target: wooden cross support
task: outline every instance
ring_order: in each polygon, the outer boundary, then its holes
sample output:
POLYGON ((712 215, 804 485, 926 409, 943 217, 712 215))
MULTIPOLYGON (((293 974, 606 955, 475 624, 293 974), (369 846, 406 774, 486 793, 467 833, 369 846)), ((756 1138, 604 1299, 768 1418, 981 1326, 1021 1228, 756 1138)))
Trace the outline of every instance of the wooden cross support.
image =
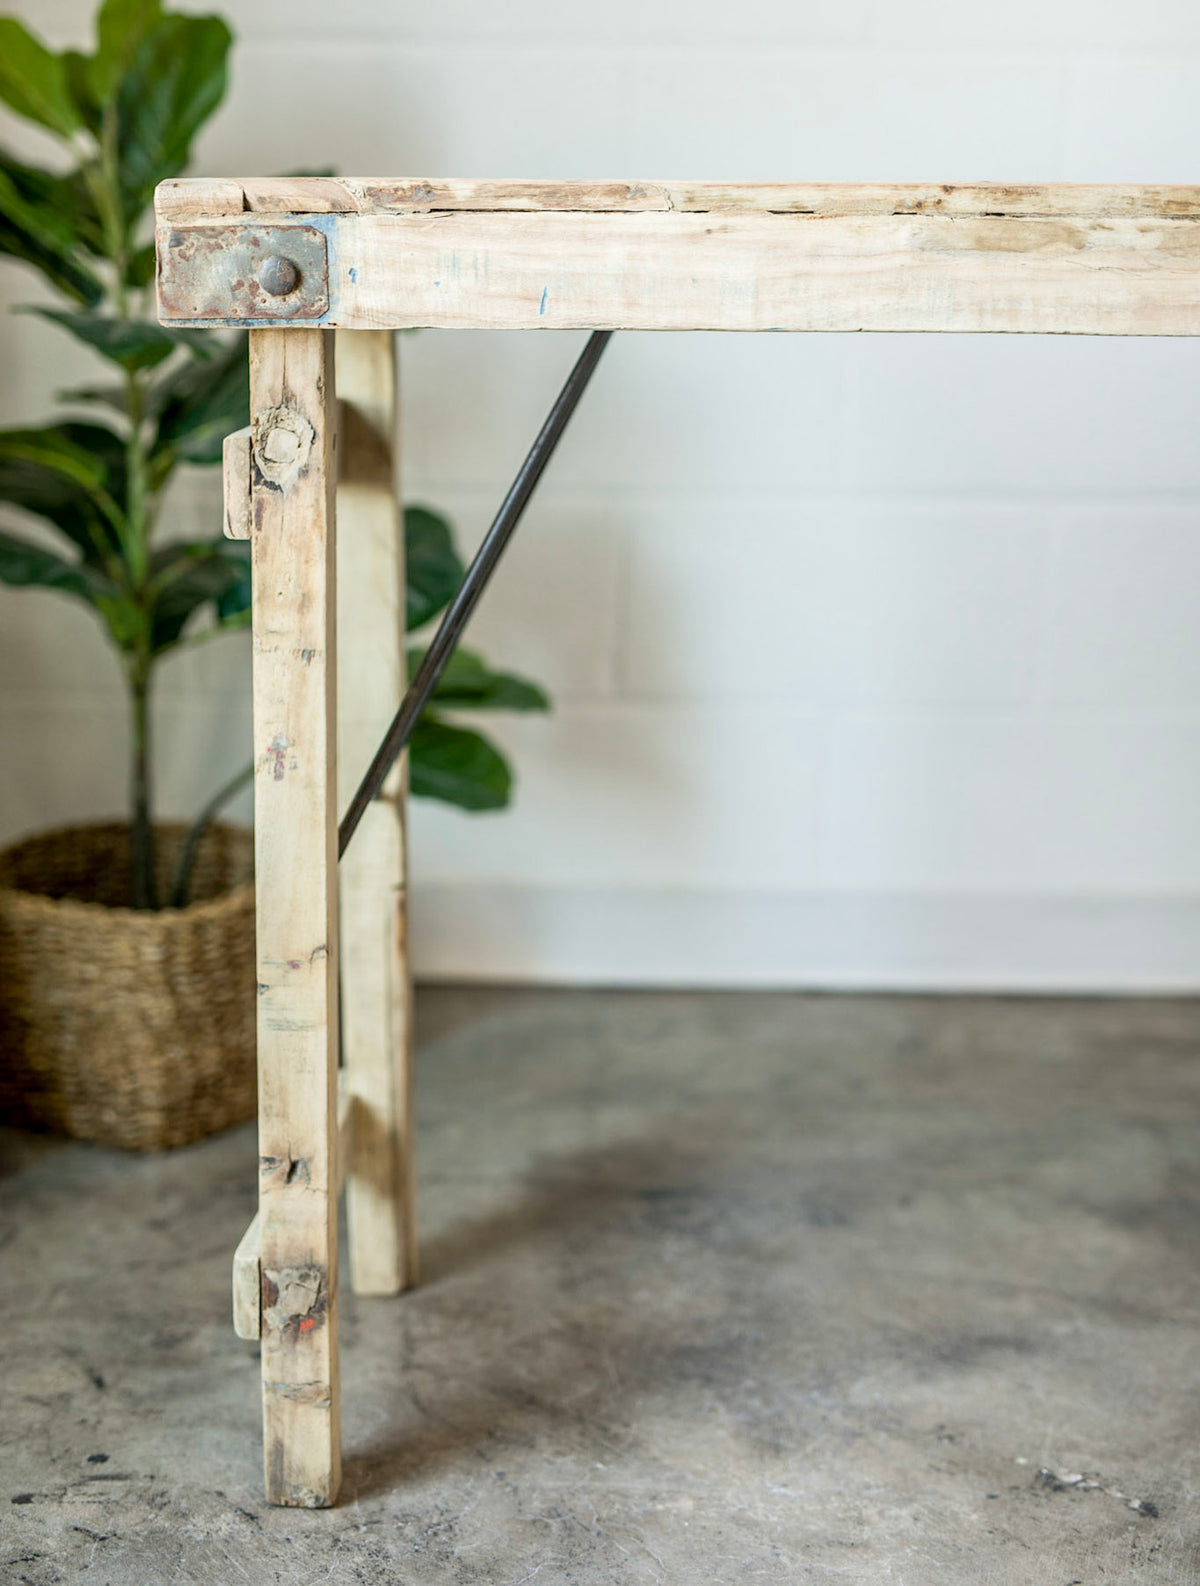
POLYGON ((259 1213, 234 1257, 234 1311, 239 1334, 261 1338, 266 1489, 270 1502, 319 1506, 335 1501, 340 1473, 336 1204, 343 1180, 348 1194, 351 1280, 359 1293, 394 1293, 415 1282, 403 761, 370 806, 337 878, 337 823, 403 693, 403 543, 396 494, 394 329, 409 328, 1014 332, 1176 336, 1200 334, 1200 187, 868 185, 290 179, 168 181, 157 192, 158 295, 163 324, 250 329, 251 425, 225 443, 226 533, 252 541, 258 953, 259 1213), (338 1069, 339 989, 345 1067, 338 1069))

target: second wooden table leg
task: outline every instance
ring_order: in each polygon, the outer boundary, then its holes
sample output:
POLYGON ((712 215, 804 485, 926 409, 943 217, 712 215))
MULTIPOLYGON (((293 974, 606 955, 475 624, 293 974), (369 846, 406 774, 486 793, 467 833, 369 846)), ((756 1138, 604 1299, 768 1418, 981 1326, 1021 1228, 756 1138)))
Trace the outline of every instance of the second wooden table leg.
MULTIPOLYGON (((411 994, 408 952, 405 832, 406 756, 390 775, 383 797, 368 809, 341 863, 343 1030, 346 1084, 352 1100, 346 1183, 351 1282, 359 1294, 391 1294, 415 1284, 417 1276, 413 1156, 411 994)), ((395 336, 384 330, 337 334, 337 388, 341 406, 339 514, 339 625, 343 636, 339 672, 339 800, 344 810, 387 727, 405 686, 405 578, 402 515, 398 499, 395 336)))

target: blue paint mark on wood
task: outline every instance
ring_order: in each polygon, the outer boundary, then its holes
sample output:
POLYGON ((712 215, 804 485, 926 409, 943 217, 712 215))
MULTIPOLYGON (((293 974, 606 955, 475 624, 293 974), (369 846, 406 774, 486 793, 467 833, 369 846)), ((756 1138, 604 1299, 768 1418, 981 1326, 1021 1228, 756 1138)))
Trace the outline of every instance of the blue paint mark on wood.
POLYGON ((543 289, 543 291, 540 302, 539 311, 539 315, 545 315, 546 307, 548 296, 548 286, 543 289))

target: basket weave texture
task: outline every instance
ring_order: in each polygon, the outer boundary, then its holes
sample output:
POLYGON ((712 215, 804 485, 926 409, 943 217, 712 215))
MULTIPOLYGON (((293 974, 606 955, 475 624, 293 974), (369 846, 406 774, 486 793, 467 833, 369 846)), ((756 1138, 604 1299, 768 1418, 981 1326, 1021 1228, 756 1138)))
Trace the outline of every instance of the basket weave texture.
MULTIPOLYGON (((0 851, 0 1118, 133 1150, 157 1150, 194 1141, 252 1116, 256 1106, 253 847, 249 831, 215 824, 199 846, 188 907, 148 911, 130 909, 129 830, 122 824, 77 826, 41 834, 0 851)), ((167 894, 185 825, 157 827, 159 896, 167 894)))

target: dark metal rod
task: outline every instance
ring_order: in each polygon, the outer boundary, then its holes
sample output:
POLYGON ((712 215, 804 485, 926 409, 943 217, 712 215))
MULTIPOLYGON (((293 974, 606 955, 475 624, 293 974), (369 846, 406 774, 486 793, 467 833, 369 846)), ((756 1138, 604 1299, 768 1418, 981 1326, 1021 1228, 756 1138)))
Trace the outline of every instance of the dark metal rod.
POLYGON ((339 859, 344 853, 366 809, 379 792, 394 763, 406 745, 451 656, 459 638, 516 527, 613 332, 593 331, 533 444, 442 621, 369 768, 348 807, 339 827, 339 859))

